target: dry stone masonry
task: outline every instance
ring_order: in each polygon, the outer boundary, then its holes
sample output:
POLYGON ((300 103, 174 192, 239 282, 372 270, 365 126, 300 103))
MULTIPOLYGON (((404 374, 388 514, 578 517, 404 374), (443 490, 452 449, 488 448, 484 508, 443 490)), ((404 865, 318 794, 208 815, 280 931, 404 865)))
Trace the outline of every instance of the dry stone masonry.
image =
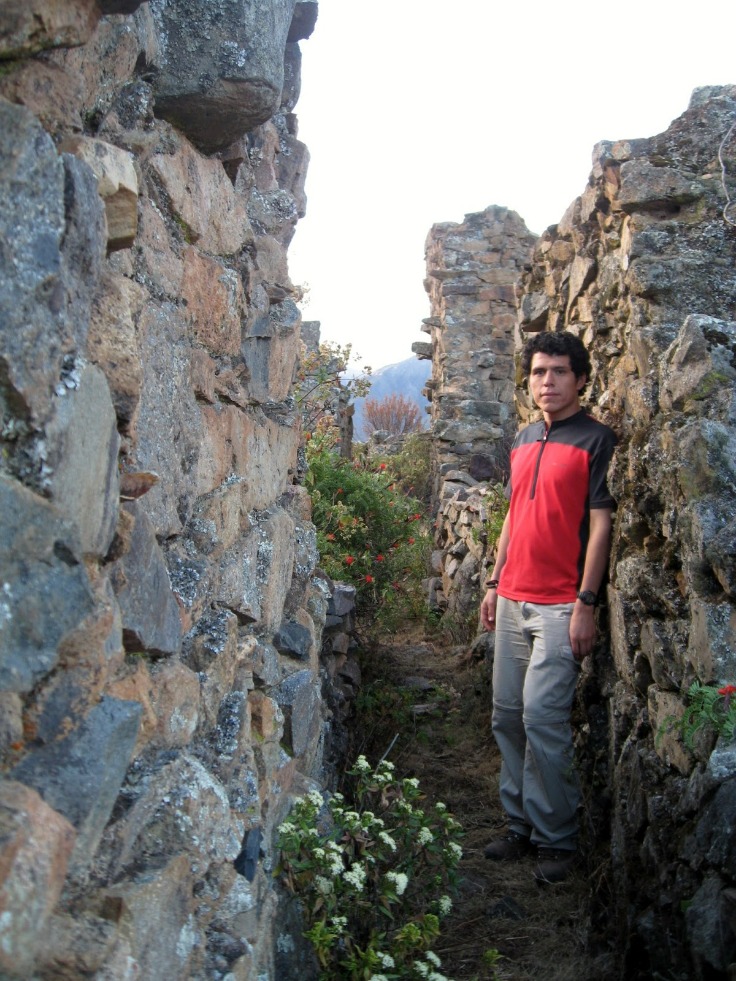
MULTIPOLYGON (((591 411, 615 428, 619 441, 610 478, 618 506, 607 596, 608 639, 592 663, 581 686, 580 759, 587 782, 588 824, 601 842, 601 862, 610 861, 611 882, 599 895, 601 935, 620 952, 620 977, 716 978, 730 976, 736 959, 736 855, 732 822, 736 806, 736 743, 701 734, 691 752, 670 722, 683 716, 686 689, 694 681, 717 686, 736 684, 736 233, 730 202, 736 193, 736 87, 697 89, 686 112, 664 133, 649 139, 598 144, 588 185, 560 220, 537 240, 517 283, 518 346, 532 331, 570 329, 592 350, 593 370, 587 396, 591 411)), ((467 610, 473 577, 461 574, 466 564, 475 575, 486 559, 472 545, 483 535, 485 497, 472 479, 472 442, 464 441, 456 464, 448 462, 443 442, 436 451, 439 506, 435 581, 449 610, 467 610)), ((462 316, 447 318, 449 299, 431 277, 458 255, 471 253, 479 236, 471 228, 487 221, 491 209, 449 229, 457 242, 448 242, 447 225, 432 231, 428 252, 432 302, 433 418, 442 438, 446 350, 463 351, 471 389, 477 382, 479 350, 490 336, 491 359, 499 336, 488 319, 485 336, 462 316)), ((514 390, 517 413, 512 413, 513 370, 506 371, 505 410, 525 424, 535 411, 523 386, 514 390)), ((496 420, 487 420, 484 431, 487 440, 504 440, 496 420)), ((509 250, 517 250, 524 235, 513 230, 509 250)), ((458 383, 447 379, 447 395, 456 400, 458 383)), ((503 245, 494 258, 503 274, 503 245)), ((504 338, 497 354, 511 354, 504 338)), ((595 859, 594 839, 586 844, 595 859)))
POLYGON ((529 260, 535 239, 516 212, 495 205, 478 214, 468 214, 462 223, 443 223, 432 226, 425 247, 427 273, 425 284, 432 312, 422 325, 432 341, 412 346, 418 357, 432 359, 432 375, 424 392, 430 400, 433 488, 437 548, 433 559, 433 577, 429 584, 431 604, 462 620, 477 613, 479 581, 483 562, 488 488, 502 481, 507 472, 509 447, 518 424, 513 405, 515 369, 516 284, 529 260))
MULTIPOLYGON (((683 693, 694 680, 722 686, 736 679, 736 627, 734 581, 734 425, 736 421, 736 228, 723 212, 736 184, 736 144, 726 139, 736 118, 736 87, 695 90, 688 110, 664 133, 651 139, 597 145, 588 186, 559 223, 544 234, 535 248, 532 268, 522 281, 521 326, 524 331, 570 327, 591 346, 594 362, 590 401, 621 438, 612 467, 612 488, 618 503, 609 586, 610 656, 601 663, 601 697, 589 706, 594 720, 603 704, 607 707, 610 826, 615 904, 630 966, 646 960, 652 973, 676 972, 684 959, 694 977, 712 976, 736 960, 732 807, 736 784, 736 744, 700 743, 692 755, 676 735, 661 735, 668 716, 683 714, 683 693)), ((525 396, 517 394, 525 415, 525 396)))
POLYGON ((300 433, 292 388, 300 347, 300 319, 285 257, 296 223, 305 211, 304 182, 308 158, 293 112, 299 91, 300 43, 313 29, 318 5, 310 0, 221 0, 205 4, 125 0, 5 3, 0 18, 0 442, 0 750, 3 767, 0 802, 0 973, 3 978, 274 978, 295 955, 273 883, 273 834, 295 794, 325 781, 334 739, 322 686, 321 644, 327 614, 335 647, 324 670, 336 678, 335 709, 349 688, 344 652, 352 602, 315 571, 318 559, 308 497, 295 480, 300 433))
MULTIPOLYGON (((297 925, 284 911, 273 883, 274 832, 296 792, 327 783, 360 672, 350 657, 352 596, 320 575, 308 497, 300 485, 299 422, 293 386, 303 341, 286 252, 304 207, 308 154, 297 133, 301 46, 314 27, 318 5, 310 0, 57 0, 9 0, 0 15, 0 639, 0 976, 39 979, 271 979, 307 976, 297 925)), ((431 342, 417 351, 430 358, 437 528, 435 600, 459 617, 478 607, 488 486, 503 475, 509 438, 532 410, 516 379, 514 353, 528 332, 566 328, 579 332, 593 352, 590 404, 620 435, 611 480, 619 504, 607 597, 610 642, 597 653, 581 687, 580 756, 589 791, 590 850, 610 865, 593 923, 620 955, 621 977, 721 978, 736 960, 735 744, 701 737, 691 752, 664 722, 681 714, 689 682, 736 684, 736 472, 736 231, 728 201, 736 196, 736 88, 701 89, 667 132, 646 140, 599 144, 587 187, 558 223, 535 240, 515 213, 499 207, 432 230, 427 247, 431 342)))

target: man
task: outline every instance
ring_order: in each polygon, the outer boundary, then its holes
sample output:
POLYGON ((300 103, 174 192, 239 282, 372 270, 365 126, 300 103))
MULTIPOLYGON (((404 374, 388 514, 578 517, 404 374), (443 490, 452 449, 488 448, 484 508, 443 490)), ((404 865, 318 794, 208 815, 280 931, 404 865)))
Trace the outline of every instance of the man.
POLYGON ((502 757, 500 797, 508 816, 508 834, 488 844, 484 855, 492 860, 515 860, 537 849, 538 863, 533 876, 540 882, 561 882, 576 862, 578 787, 574 769, 570 714, 581 660, 592 651, 595 635, 595 607, 608 562, 613 501, 607 486, 607 472, 616 439, 612 431, 580 409, 580 396, 590 376, 590 359, 582 341, 568 332, 535 334, 524 347, 520 364, 529 378, 530 392, 544 419, 521 430, 512 445, 508 511, 497 546, 497 557, 480 610, 484 629, 496 632, 493 672, 493 732, 502 757))

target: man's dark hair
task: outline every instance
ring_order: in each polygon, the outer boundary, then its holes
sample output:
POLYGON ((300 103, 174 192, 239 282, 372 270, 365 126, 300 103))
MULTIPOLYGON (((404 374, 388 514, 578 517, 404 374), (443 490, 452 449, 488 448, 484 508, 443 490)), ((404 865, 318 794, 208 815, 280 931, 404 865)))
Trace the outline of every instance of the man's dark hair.
POLYGON ((579 338, 568 332, 542 332, 533 335, 526 343, 523 349, 521 357, 521 365, 524 375, 528 376, 530 372, 532 359, 535 353, 541 353, 552 356, 568 356, 572 370, 577 379, 584 374, 589 381, 591 373, 591 362, 587 350, 579 338))

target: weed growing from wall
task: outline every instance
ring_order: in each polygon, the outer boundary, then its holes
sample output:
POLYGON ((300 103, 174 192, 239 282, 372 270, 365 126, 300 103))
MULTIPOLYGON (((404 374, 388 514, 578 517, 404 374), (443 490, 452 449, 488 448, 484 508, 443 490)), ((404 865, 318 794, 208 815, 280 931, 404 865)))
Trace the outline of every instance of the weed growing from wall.
POLYGON ((665 719, 658 733, 659 738, 668 729, 674 728, 679 731, 687 748, 693 749, 695 736, 701 729, 709 729, 725 739, 733 739, 736 733, 736 685, 727 685, 719 688, 715 686, 704 685, 697 681, 690 686, 687 693, 689 703, 684 713, 679 719, 669 716, 665 719))
POLYGON ((472 531, 474 541, 482 541, 486 547, 486 551, 489 557, 493 555, 503 527, 504 521, 510 505, 501 483, 489 485, 483 496, 483 503, 485 511, 485 517, 481 527, 472 531))

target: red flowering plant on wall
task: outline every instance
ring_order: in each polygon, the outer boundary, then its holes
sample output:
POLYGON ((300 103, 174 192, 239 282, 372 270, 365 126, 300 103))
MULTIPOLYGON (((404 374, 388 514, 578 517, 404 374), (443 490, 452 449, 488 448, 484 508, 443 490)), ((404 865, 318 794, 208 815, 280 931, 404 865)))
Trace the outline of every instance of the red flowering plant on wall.
POLYGON ((337 435, 335 428, 317 425, 307 446, 308 471, 305 483, 312 499, 312 518, 316 527, 321 566, 331 578, 356 585, 358 593, 358 608, 364 615, 381 610, 386 604, 395 603, 398 596, 414 595, 426 573, 428 557, 431 546, 430 537, 422 522, 421 502, 403 492, 401 481, 393 461, 362 458, 350 461, 342 458, 336 453, 337 435))
POLYGON ((687 747, 693 749, 695 735, 701 730, 707 729, 728 740, 733 740, 736 734, 736 684, 727 684, 723 686, 711 685, 704 685, 697 681, 689 687, 687 694, 688 704, 680 720, 669 716, 663 724, 662 729, 672 726, 679 730, 687 747))

